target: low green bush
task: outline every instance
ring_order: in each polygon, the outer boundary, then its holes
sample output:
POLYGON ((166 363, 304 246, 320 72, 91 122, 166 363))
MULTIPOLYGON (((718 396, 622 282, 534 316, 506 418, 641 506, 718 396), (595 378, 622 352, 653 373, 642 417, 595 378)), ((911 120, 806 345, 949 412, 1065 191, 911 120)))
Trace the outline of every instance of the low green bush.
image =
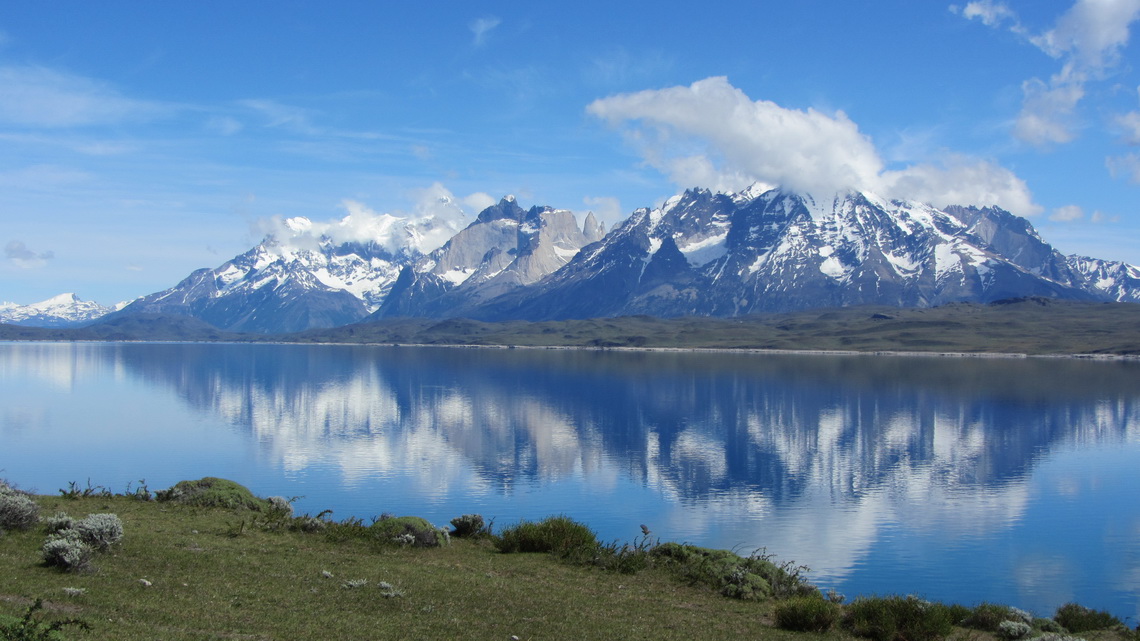
POLYGON ((68 529, 48 536, 41 549, 43 559, 46 565, 70 572, 77 572, 86 570, 91 567, 91 561, 95 554, 95 550, 88 544, 76 530, 68 529))
POLYGON ((90 514, 85 518, 75 523, 73 528, 79 535, 82 540, 96 550, 105 550, 122 539, 123 535, 123 527, 122 522, 116 514, 90 514))
POLYGON ((59 632, 70 625, 83 630, 90 630, 90 625, 81 619, 66 619, 51 621, 45 621, 36 617, 37 612, 44 608, 42 599, 36 599, 34 603, 27 609, 21 618, 8 621, 0 620, 0 638, 9 641, 55 641, 63 638, 59 632))
POLYGON ((1031 625, 1022 621, 1004 620, 998 626, 997 635, 1002 638, 1011 641, 1024 638, 1030 634, 1033 629, 1031 625))
POLYGON ((1119 619, 1106 611, 1098 611, 1073 603, 1068 603, 1059 607, 1054 616, 1055 621, 1071 633, 1079 633, 1087 631, 1108 629, 1123 625, 1119 619))
POLYGON ((59 511, 53 515, 44 519, 44 528, 47 533, 50 534, 74 528, 76 521, 65 512, 59 511))
POLYGON ((859 598, 849 605, 844 620, 845 627, 853 634, 879 641, 933 641, 945 638, 953 629, 951 610, 945 605, 929 602, 913 596, 859 598))
POLYGON ((27 494, 14 490, 6 483, 0 482, 0 530, 28 530, 39 522, 39 505, 27 494))
POLYGON ((270 507, 270 503, 257 497, 247 488, 233 481, 214 477, 207 477, 197 480, 183 480, 168 489, 156 492, 156 500, 202 507, 216 507, 262 511, 270 507))
POLYGON ((815 596, 794 597, 777 602, 773 611, 774 620, 777 627, 787 630, 805 632, 827 632, 841 618, 843 610, 839 604, 815 596))
POLYGON ((484 519, 480 514, 466 514, 449 521, 453 527, 452 535, 461 538, 472 538, 487 534, 487 529, 484 519))
POLYGON ((375 522, 369 527, 369 531, 381 541, 397 543, 419 547, 438 547, 446 542, 444 533, 422 517, 406 516, 404 517, 383 517, 375 522))
POLYGON ((988 603, 981 603, 973 608, 967 617, 959 619, 958 623, 964 627, 990 632, 997 633, 1001 624, 1007 621, 1027 622, 1011 608, 1004 605, 988 603))
POLYGON ((549 553, 564 557, 594 550, 599 546, 596 535, 590 528, 565 516, 553 516, 538 522, 521 521, 516 525, 504 529, 494 540, 494 548, 504 553, 528 552, 549 553))
POLYGON ((743 557, 729 551, 708 549, 690 545, 669 542, 656 546, 652 551, 653 558, 689 583, 707 585, 730 597, 744 599, 787 598, 798 596, 818 596, 818 589, 808 583, 802 575, 806 568, 790 563, 778 565, 772 562, 771 557, 763 554, 743 557))

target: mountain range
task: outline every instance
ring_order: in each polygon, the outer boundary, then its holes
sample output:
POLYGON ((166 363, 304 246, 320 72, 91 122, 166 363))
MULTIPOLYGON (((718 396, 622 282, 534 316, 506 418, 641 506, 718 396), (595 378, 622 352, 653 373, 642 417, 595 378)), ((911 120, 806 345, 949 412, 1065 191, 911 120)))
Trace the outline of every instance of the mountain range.
POLYGON ((303 218, 287 220, 283 233, 267 236, 259 245, 216 268, 198 270, 170 289, 144 296, 105 318, 160 314, 190 316, 229 332, 284 333, 401 317, 466 318, 481 320, 557 320, 635 315, 731 317, 757 313, 872 304, 924 308, 959 302, 988 302, 1028 296, 1062 300, 1140 302, 1140 269, 1126 263, 1062 254, 1041 238, 1028 220, 996 207, 952 206, 940 209, 921 203, 889 200, 861 191, 824 198, 755 186, 734 194, 695 188, 670 198, 661 207, 638 209, 608 233, 590 213, 580 224, 572 212, 543 206, 524 209, 510 196, 485 209, 464 229, 454 230, 438 219, 410 220, 387 216, 364 237, 334 240, 334 234, 304 235, 311 225, 303 218), (451 238, 438 246, 426 239, 451 238))
POLYGON ((92 301, 83 301, 73 293, 64 293, 40 302, 27 305, 23 305, 7 302, 0 303, 0 323, 20 326, 57 328, 74 327, 83 325, 105 316, 128 304, 124 302, 112 307, 107 307, 92 301))

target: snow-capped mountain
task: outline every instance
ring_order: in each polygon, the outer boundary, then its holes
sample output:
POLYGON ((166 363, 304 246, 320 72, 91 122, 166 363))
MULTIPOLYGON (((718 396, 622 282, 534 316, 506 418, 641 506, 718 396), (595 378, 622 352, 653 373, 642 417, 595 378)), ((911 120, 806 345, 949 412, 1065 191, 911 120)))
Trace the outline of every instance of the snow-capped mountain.
POLYGON ((734 195, 695 189, 669 199, 661 208, 637 210, 600 243, 587 247, 563 268, 543 280, 484 302, 468 316, 487 320, 517 319, 540 320, 640 314, 663 316, 700 315, 723 316, 866 304, 924 307, 964 301, 987 302, 1013 297, 1034 296, 1078 300, 1140 301, 1140 270, 1130 265, 1061 255, 1039 237, 1028 221, 997 208, 953 207, 941 210, 916 202, 889 201, 868 193, 843 193, 826 202, 786 191, 753 188, 734 195))
POLYGON ((0 303, 0 323, 37 327, 70 327, 85 324, 123 307, 128 303, 121 303, 112 307, 104 306, 92 301, 83 301, 73 293, 64 293, 40 302, 28 305, 20 305, 8 302, 0 303))
POLYGON ((687 315, 725 316, 868 304, 921 307, 1032 296, 1074 300, 1140 302, 1140 268, 1122 263, 1061 254, 1041 238, 1027 220, 998 208, 950 207, 942 209, 855 192, 820 200, 804 194, 754 187, 732 195, 696 188, 668 199, 661 207, 638 209, 609 233, 589 214, 581 227, 572 212, 548 207, 521 208, 512 196, 485 209, 462 231, 439 218, 404 219, 383 214, 319 227, 302 218, 288 219, 259 245, 214 269, 198 270, 174 287, 139 299, 117 314, 156 313, 190 315, 225 330, 280 333, 400 316, 546 320, 644 314, 665 317, 687 315))
POLYGON ((193 316, 224 330, 243 332, 282 333, 339 326, 360 320, 379 307, 404 266, 411 264, 455 233, 455 228, 437 216, 414 220, 387 215, 369 216, 364 223, 350 215, 336 225, 317 229, 307 218, 290 218, 255 247, 218 267, 198 270, 170 289, 142 297, 125 308, 120 314, 153 313, 193 316))
POLYGON ((351 242, 337 242, 347 234, 333 226, 318 228, 305 218, 288 219, 254 248, 216 268, 198 270, 172 288, 139 298, 120 314, 156 313, 192 316, 228 331, 282 333, 339 326, 359 321, 382 307, 387 315, 443 315, 465 301, 476 302, 535 281, 564 265, 588 242, 601 239, 605 229, 590 216, 581 230, 572 212, 542 206, 523 211, 511 196, 481 212, 475 221, 460 232, 439 217, 411 220, 385 215, 371 216, 366 226, 348 217, 339 225, 352 228, 351 242))
POLYGON ((474 222, 441 247, 403 270, 398 281, 373 318, 404 316, 457 316, 490 299, 519 287, 531 284, 556 271, 570 261, 582 247, 604 238, 604 227, 589 213, 581 229, 573 212, 543 206, 524 211, 511 196, 507 196, 496 205, 485 209, 474 222))

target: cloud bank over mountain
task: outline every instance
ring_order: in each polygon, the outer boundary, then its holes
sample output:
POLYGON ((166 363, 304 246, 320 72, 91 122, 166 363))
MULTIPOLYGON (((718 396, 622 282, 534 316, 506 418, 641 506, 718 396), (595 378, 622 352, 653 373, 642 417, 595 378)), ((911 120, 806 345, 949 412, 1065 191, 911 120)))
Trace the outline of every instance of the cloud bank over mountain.
POLYGON ((711 77, 689 85, 614 95, 593 101, 586 112, 622 129, 629 143, 641 154, 647 164, 667 175, 680 189, 699 185, 726 192, 736 192, 757 182, 823 196, 851 190, 875 192, 888 197, 919 200, 939 207, 960 203, 1000 207, 1023 216, 1040 213, 1025 182, 1010 171, 987 160, 952 154, 939 164, 924 163, 889 171, 873 141, 841 110, 829 114, 810 108, 803 110, 789 109, 767 100, 753 100, 724 77, 711 77))

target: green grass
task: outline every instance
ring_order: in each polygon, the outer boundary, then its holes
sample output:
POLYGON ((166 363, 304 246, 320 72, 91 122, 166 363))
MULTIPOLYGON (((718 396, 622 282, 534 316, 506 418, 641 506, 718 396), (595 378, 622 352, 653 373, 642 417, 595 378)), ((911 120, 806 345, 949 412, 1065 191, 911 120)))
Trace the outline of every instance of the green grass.
POLYGON ((58 497, 38 497, 44 513, 115 513, 124 521, 124 541, 94 559, 90 573, 66 573, 42 566, 39 549, 45 536, 42 531, 10 532, 0 538, 0 614, 20 618, 36 598, 44 598, 43 620, 76 618, 91 624, 91 631, 64 630, 68 639, 510 639, 658 639, 791 638, 766 624, 766 604, 726 599, 710 589, 685 585, 665 572, 648 570, 632 576, 559 562, 548 554, 499 554, 487 540, 456 539, 444 548, 398 547, 360 538, 237 526, 250 519, 249 513, 127 498, 96 496, 68 500, 58 497), (404 595, 385 599, 378 583, 386 582, 404 595), (361 578, 369 583, 357 589, 342 586, 361 578), (63 588, 83 588, 81 596, 67 596, 63 588))
MULTIPOLYGON (((958 627, 972 612, 981 628, 1010 613, 1001 606, 983 604, 973 609, 921 601, 911 597, 864 598, 844 607, 828 602, 804 580, 795 564, 777 565, 764 555, 745 558, 729 552, 673 543, 599 544, 590 529, 562 515, 506 528, 498 537, 486 531, 433 548, 392 542, 392 531, 428 524, 414 517, 391 517, 367 526, 355 518, 337 522, 311 517, 291 517, 282 510, 257 510, 146 500, 147 494, 77 493, 36 498, 44 514, 117 514, 125 531, 122 541, 95 555, 88 571, 66 572, 43 564, 41 550, 47 527, 3 533, 0 543, 0 639, 158 639, 175 640, 240 639, 678 639, 848 640, 857 635, 882 641, 997 641, 991 632, 958 627), (499 552, 511 537, 537 540, 542 553, 499 552)), ((1103 623, 1114 628, 1081 633, 1089 641, 1136 641, 1139 635, 1106 614, 1066 605, 1088 625, 1103 623)), ((208 485, 242 496, 241 486, 213 481, 208 485)))

